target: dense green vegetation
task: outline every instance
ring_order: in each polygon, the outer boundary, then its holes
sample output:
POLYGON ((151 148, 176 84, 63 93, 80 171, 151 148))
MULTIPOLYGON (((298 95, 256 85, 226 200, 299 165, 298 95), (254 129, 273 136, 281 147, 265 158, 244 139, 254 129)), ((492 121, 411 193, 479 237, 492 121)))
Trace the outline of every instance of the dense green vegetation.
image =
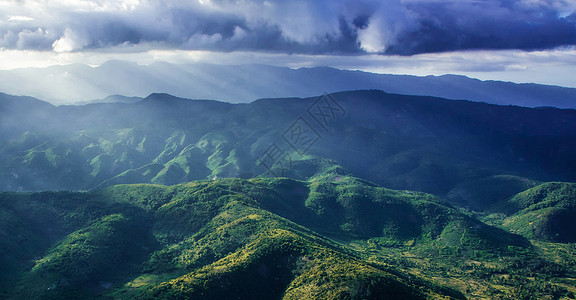
MULTIPOLYGON (((16 299, 107 298, 164 298, 221 299, 233 294, 241 298, 328 299, 380 299, 387 296, 399 299, 450 297, 507 298, 560 297, 575 292, 570 280, 576 275, 576 258, 573 245, 537 242, 485 224, 463 213, 430 194, 385 189, 367 181, 344 175, 324 173, 308 181, 284 178, 260 179, 225 179, 193 182, 172 186, 150 185, 119 185, 92 192, 1 193, 0 200, 3 271, 1 285, 3 296, 16 299)), ((521 203, 528 208, 573 192, 571 185, 550 183, 514 196, 506 203, 521 203), (518 200, 523 197, 540 197, 536 200, 518 200)))
POLYGON ((387 268, 367 263, 338 243, 321 236, 295 223, 307 221, 302 217, 291 221, 275 214, 274 210, 283 210, 279 193, 284 188, 308 190, 308 183, 285 179, 251 180, 230 179, 226 180, 195 182, 170 187, 149 185, 133 185, 115 186, 95 193, 57 193, 21 194, 5 193, 0 196, 3 215, 30 216, 28 220, 3 219, 9 226, 49 227, 54 234, 38 232, 29 235, 30 243, 39 245, 32 253, 19 253, 26 245, 15 243, 4 246, 2 251, 21 254, 6 264, 12 272, 5 275, 4 293, 21 299, 39 298, 87 297, 156 298, 184 297, 216 299, 233 294, 243 298, 258 298, 265 297, 295 299, 324 296, 330 298, 374 298, 387 294, 403 298, 419 298, 444 293, 444 289, 406 275, 395 275, 387 268), (51 210, 45 215, 33 213, 44 209, 51 210))
POLYGON ((573 228, 576 228, 576 184, 572 183, 551 182, 542 184, 522 192, 506 200, 496 204, 491 210, 497 212, 487 218, 493 217, 493 221, 510 231, 515 232, 532 239, 536 239, 544 241, 570 243, 576 243, 576 233, 573 228))
POLYGON ((17 299, 107 298, 112 299, 221 299, 233 296, 244 299, 377 299, 466 298, 489 299, 576 299, 576 197, 575 170, 576 112, 571 110, 518 108, 430 98, 390 95, 375 90, 334 94, 346 112, 325 127, 315 127, 318 139, 305 150, 287 142, 292 133, 287 131, 299 117, 315 124, 306 113, 315 99, 271 99, 240 105, 208 101, 191 101, 157 93, 139 102, 56 107, 28 98, 0 98, 0 191, 0 208, 0 298, 17 299), (268 165, 262 163, 269 153, 288 159, 268 165))

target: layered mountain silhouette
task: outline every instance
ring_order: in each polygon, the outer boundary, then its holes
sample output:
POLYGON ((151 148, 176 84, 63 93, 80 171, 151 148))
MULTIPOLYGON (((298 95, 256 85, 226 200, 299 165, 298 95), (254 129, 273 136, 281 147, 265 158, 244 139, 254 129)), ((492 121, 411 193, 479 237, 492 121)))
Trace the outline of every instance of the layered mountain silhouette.
POLYGON ((141 65, 124 61, 110 61, 98 67, 76 64, 72 65, 0 71, 0 90, 11 94, 32 96, 58 104, 83 103, 97 99, 104 99, 111 95, 119 95, 145 97, 152 93, 166 93, 185 98, 204 99, 213 99, 236 103, 243 103, 262 98, 303 97, 310 97, 322 94, 350 90, 378 89, 391 93, 440 97, 450 99, 459 99, 505 105, 514 105, 531 107, 548 106, 567 108, 576 108, 576 89, 534 84, 517 84, 508 82, 482 81, 461 76, 453 75, 419 77, 415 76, 379 74, 322 67, 294 69, 264 65, 233 65, 156 63, 149 65, 141 65))
POLYGON ((576 111, 551 108, 527 108, 448 100, 429 97, 405 96, 374 91, 339 92, 319 98, 264 99, 247 104, 234 104, 205 100, 187 100, 164 94, 153 94, 137 103, 115 103, 56 107, 32 98, 2 97, 0 154, 5 158, 1 161, 0 186, 2 190, 23 191, 58 190, 64 189, 83 190, 123 183, 175 184, 195 180, 228 177, 249 177, 282 175, 305 180, 318 173, 335 169, 344 174, 352 174, 391 188, 417 190, 448 197, 464 204, 473 192, 465 183, 502 174, 542 181, 573 181, 576 177, 576 162, 572 154, 576 149, 576 111), (270 164, 263 159, 267 158, 272 146, 289 158, 289 165, 270 164), (298 130, 310 130, 307 135, 293 135, 298 130))

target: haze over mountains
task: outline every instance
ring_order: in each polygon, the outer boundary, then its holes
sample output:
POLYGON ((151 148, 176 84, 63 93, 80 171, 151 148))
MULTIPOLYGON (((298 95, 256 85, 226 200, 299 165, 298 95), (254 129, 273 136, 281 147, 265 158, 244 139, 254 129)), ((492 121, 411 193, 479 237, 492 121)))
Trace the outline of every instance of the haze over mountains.
POLYGON ((391 188, 417 190, 447 196, 454 189, 468 181, 498 175, 516 175, 543 181, 558 180, 576 181, 576 167, 573 154, 576 150, 576 110, 549 108, 523 108, 418 96, 406 96, 375 91, 340 92, 320 98, 263 99, 249 104, 234 104, 208 100, 188 100, 164 94, 154 94, 136 103, 104 103, 79 106, 56 106, 31 98, 7 96, 1 97, 0 155, 4 158, 0 163, 0 190, 29 191, 71 189, 90 189, 121 183, 142 183, 173 184, 216 177, 255 177, 268 172, 259 162, 270 146, 277 144, 293 157, 284 175, 305 180, 317 173, 332 168, 367 179, 391 188), (298 126, 305 126, 312 134, 306 144, 296 147, 289 142, 298 126), (326 105, 331 105, 331 111, 325 111, 326 105), (323 109, 319 116, 314 109, 323 109), (344 140, 348 146, 339 147, 344 140))
POLYGON ((259 299, 271 296, 278 299, 441 299, 489 298, 493 299, 574 298, 576 220, 576 133, 576 110, 506 106, 425 96, 397 95, 374 90, 333 93, 319 97, 262 99, 251 103, 234 104, 209 100, 190 100, 156 92, 141 100, 117 96, 104 103, 58 107, 34 98, 0 94, 0 192, 0 210, 0 298, 15 299, 101 298, 106 299, 222 299, 234 295, 243 299, 259 299))
POLYGON ((152 93, 166 93, 185 98, 198 99, 212 99, 236 103, 250 102, 261 98, 310 97, 322 94, 350 90, 377 89, 392 93, 441 97, 449 99, 460 99, 506 105, 514 105, 531 107, 550 106, 565 108, 576 108, 576 89, 534 84, 517 84, 508 82, 484 81, 453 75, 419 77, 415 76, 379 74, 322 67, 294 69, 264 65, 244 65, 182 64, 156 63, 149 65, 143 65, 122 61, 111 61, 94 68, 86 65, 78 64, 35 69, 35 68, 0 71, 0 91, 10 94, 31 96, 57 104, 84 103, 114 95, 145 97, 152 93))

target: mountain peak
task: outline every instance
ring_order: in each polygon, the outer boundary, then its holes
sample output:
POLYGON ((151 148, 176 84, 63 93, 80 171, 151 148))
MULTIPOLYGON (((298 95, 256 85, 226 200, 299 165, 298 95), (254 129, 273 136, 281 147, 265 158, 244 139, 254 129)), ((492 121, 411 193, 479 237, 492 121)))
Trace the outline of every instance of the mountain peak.
POLYGON ((184 100, 190 100, 188 99, 180 98, 167 93, 153 93, 143 99, 142 101, 145 102, 153 102, 151 101, 158 102, 172 102, 184 100))
POLYGON ((223 101, 248 103, 256 99, 267 98, 305 97, 338 91, 378 89, 391 93, 438 97, 450 99, 459 99, 496 104, 525 106, 529 107, 548 106, 563 108, 576 108, 576 89, 534 84, 519 84, 497 81, 484 81, 457 75, 433 76, 422 77, 406 75, 396 75, 344 70, 327 67, 317 67, 293 69, 286 67, 253 64, 239 65, 222 65, 202 63, 186 64, 155 63, 150 65, 139 65, 134 62, 111 60, 95 68, 73 65, 31 70, 0 71, 0 90, 12 94, 24 94, 58 103, 69 103, 101 99, 111 94, 143 96, 160 91, 190 99, 218 99, 223 101))
POLYGON ((47 102, 38 99, 33 97, 25 96, 17 96, 4 93, 0 92, 0 105, 4 104, 8 104, 12 106, 22 107, 29 109, 33 107, 39 107, 43 108, 54 107, 53 105, 47 102))

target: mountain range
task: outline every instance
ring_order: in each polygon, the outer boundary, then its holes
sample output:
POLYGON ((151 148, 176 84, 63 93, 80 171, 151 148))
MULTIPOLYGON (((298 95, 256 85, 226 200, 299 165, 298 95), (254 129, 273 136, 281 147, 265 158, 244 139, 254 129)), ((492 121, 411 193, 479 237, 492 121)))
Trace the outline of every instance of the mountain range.
POLYGON ((576 89, 563 87, 532 84, 517 84, 508 82, 482 81, 461 76, 453 75, 419 77, 415 76, 380 74, 358 71, 351 71, 325 67, 300 68, 296 69, 263 65, 170 64, 161 62, 148 65, 141 65, 124 61, 110 61, 100 66, 95 67, 79 64, 0 71, 0 91, 15 95, 27 95, 46 100, 56 105, 94 102, 112 95, 122 95, 136 97, 145 97, 152 93, 166 93, 185 98, 200 99, 212 99, 236 103, 246 103, 262 98, 307 97, 348 90, 360 90, 375 89, 398 94, 429 96, 460 100, 468 100, 495 104, 525 106, 529 107, 548 106, 563 108, 576 108, 576 89))
MULTIPOLYGON (((93 192, 0 193, 1 261, 4 269, 0 278, 0 295, 9 299, 101 298, 106 299, 220 299, 232 296, 244 299, 272 298, 279 299, 380 299, 387 297, 398 299, 462 299, 479 297, 529 299, 533 297, 573 297, 573 287, 569 283, 575 275, 573 249, 560 243, 543 242, 539 235, 531 243, 526 237, 484 223, 457 210, 433 195, 415 192, 389 190, 357 178, 346 176, 320 176, 305 182, 284 178, 252 179, 222 179, 192 182, 169 187, 158 185, 118 185, 93 192)), ((513 197, 514 202, 530 201, 534 190, 513 197)), ((511 218, 527 217, 522 210, 511 218)), ((552 198, 564 197, 560 190, 552 198)), ((572 185, 562 189, 576 190, 572 185)))
POLYGON ((246 104, 233 104, 208 100, 188 100, 164 94, 153 94, 136 103, 104 103, 79 106, 54 106, 38 100, 5 95, 0 99, 1 135, 0 154, 3 158, 1 163, 0 186, 2 190, 31 191, 73 189, 86 190, 121 183, 137 183, 174 184, 195 180, 228 177, 250 178, 261 175, 284 175, 303 180, 327 169, 337 169, 344 174, 351 174, 391 188, 417 190, 467 202, 466 182, 502 175, 509 175, 541 181, 576 181, 576 162, 572 154, 576 149, 576 111, 571 109, 513 107, 426 97, 390 94, 379 91, 354 91, 309 98, 265 99, 246 104), (273 165, 263 160, 275 149, 291 160, 283 167, 277 156, 273 165), (307 135, 294 135, 306 129, 307 135))
POLYGON ((387 93, 379 90, 359 90, 302 98, 275 98, 235 104, 210 100, 193 100, 157 93, 141 99, 116 96, 103 103, 56 106, 34 98, 0 94, 0 191, 0 284, 0 298, 13 299, 103 298, 108 299, 217 299, 235 297, 243 299, 446 299, 485 298, 496 299, 574 299, 576 274, 576 220, 576 110, 545 107, 533 108, 387 93))

